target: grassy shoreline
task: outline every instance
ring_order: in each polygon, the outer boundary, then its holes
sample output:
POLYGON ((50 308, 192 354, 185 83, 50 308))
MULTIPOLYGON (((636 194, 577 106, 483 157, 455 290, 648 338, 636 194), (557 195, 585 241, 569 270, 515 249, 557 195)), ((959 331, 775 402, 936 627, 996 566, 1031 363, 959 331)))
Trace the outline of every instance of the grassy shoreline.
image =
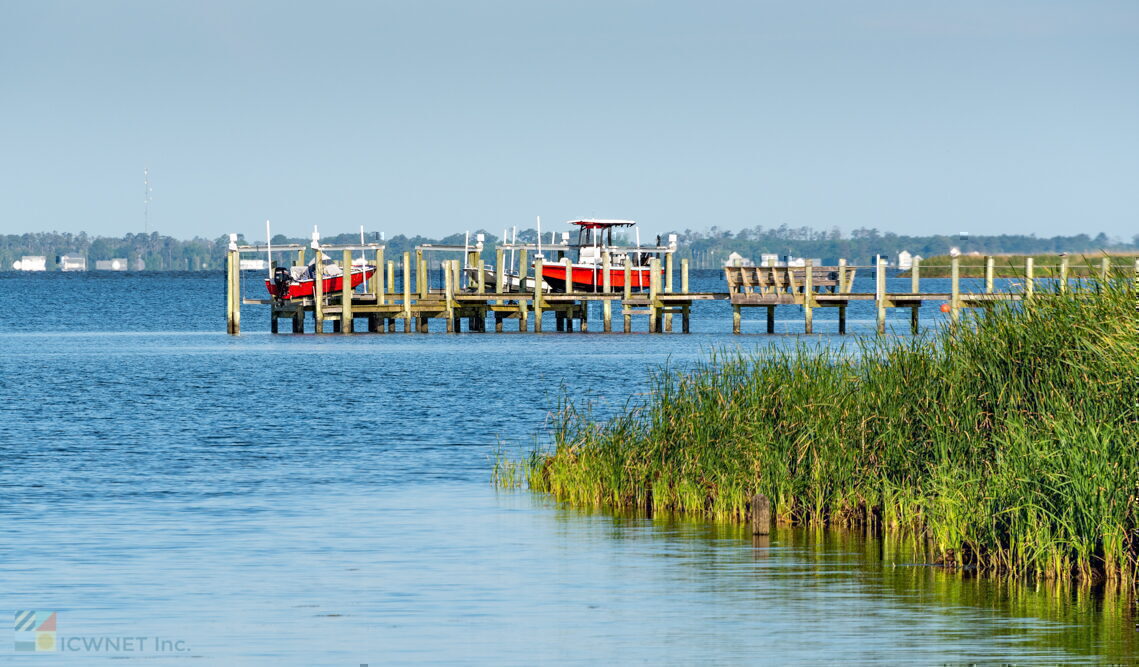
POLYGON ((763 493, 772 500, 779 520, 793 523, 880 527, 921 533, 931 540, 942 562, 1047 578, 1135 580, 1139 559, 1139 319, 1134 288, 1120 279, 1063 294, 1038 294, 1028 307, 1000 306, 930 336, 914 339, 862 339, 855 349, 820 352, 804 347, 789 351, 768 350, 748 356, 718 354, 686 373, 661 368, 652 379, 653 391, 644 402, 604 421, 567 402, 558 413, 552 450, 535 452, 520 465, 532 489, 581 506, 655 508, 743 520, 751 494, 763 493))

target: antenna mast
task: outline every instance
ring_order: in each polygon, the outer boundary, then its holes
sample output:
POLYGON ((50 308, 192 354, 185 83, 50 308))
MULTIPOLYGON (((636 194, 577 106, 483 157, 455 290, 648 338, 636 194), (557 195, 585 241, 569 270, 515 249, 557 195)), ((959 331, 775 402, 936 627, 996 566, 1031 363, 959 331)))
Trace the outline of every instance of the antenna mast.
POLYGON ((149 235, 149 209, 151 189, 149 183, 148 168, 144 167, 144 233, 149 235))

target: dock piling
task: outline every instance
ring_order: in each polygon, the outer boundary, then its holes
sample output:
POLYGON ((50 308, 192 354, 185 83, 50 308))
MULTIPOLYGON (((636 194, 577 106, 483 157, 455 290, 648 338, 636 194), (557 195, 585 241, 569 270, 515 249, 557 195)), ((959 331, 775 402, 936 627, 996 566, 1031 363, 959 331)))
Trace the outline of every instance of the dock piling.
POLYGON ((226 267, 227 271, 227 334, 240 334, 240 305, 241 301, 240 288, 240 255, 236 249, 232 248, 227 251, 226 267))
MULTIPOLYGON (((689 261, 686 257, 681 260, 681 293, 685 294, 689 294, 689 261)), ((690 303, 685 303, 682 310, 682 332, 686 334, 690 333, 690 303)))
POLYGON ((384 249, 380 248, 376 250, 375 264, 376 268, 374 275, 376 279, 374 289, 376 294, 377 304, 383 305, 385 302, 385 293, 386 289, 385 272, 384 249))
POLYGON ((886 314, 886 282, 885 278, 886 262, 885 258, 878 258, 876 262, 875 273, 875 295, 876 317, 876 332, 881 335, 885 334, 886 314))
POLYGON ((752 496, 750 503, 750 516, 753 535, 768 535, 770 532, 772 521, 771 501, 763 494, 756 494, 752 496))
MULTIPOLYGON (((920 294, 920 278, 921 256, 916 256, 912 258, 911 273, 911 294, 920 294)), ((918 335, 920 328, 920 302, 918 304, 911 306, 911 335, 918 335)))
POLYGON ((449 333, 460 333, 461 327, 459 318, 455 316, 454 301, 454 291, 455 287, 454 276, 451 266, 452 261, 448 260, 443 262, 444 272, 444 303, 446 323, 446 331, 449 333))
POLYGON ((804 326, 804 332, 807 334, 813 334, 813 312, 812 307, 813 303, 814 271, 813 259, 805 259, 805 266, 803 292, 804 326))
MULTIPOLYGON (((841 257, 838 261, 838 284, 836 288, 838 293, 845 294, 851 291, 848 283, 847 272, 847 260, 841 257)), ((838 307, 838 332, 841 336, 846 333, 846 307, 845 303, 841 303, 838 307)))
POLYGON ((951 284, 950 311, 951 321, 956 324, 960 318, 960 262, 959 257, 953 256, 950 261, 951 269, 951 284))
POLYGON ((412 333, 411 289, 412 282, 410 260, 410 253, 405 251, 402 256, 402 301, 405 333, 412 333))
POLYGON ((623 315, 623 329, 625 333, 631 333, 631 316, 628 303, 631 298, 631 293, 632 273, 629 259, 627 256, 624 266, 624 283, 622 309, 623 315))
POLYGON ((319 248, 315 250, 315 262, 314 269, 315 273, 314 282, 314 321, 315 333, 324 333, 324 308, 323 275, 324 271, 323 266, 323 253, 319 248))
MULTIPOLYGON (((612 290, 610 273, 611 267, 611 253, 607 250, 603 250, 602 255, 602 271, 603 291, 606 295, 610 294, 612 290)), ((609 334, 612 330, 612 302, 607 299, 602 303, 603 326, 603 331, 609 334)))
POLYGON ((649 284, 649 333, 657 333, 661 332, 661 312, 659 298, 659 294, 661 286, 660 263, 659 258, 653 257, 649 263, 649 271, 650 275, 649 284))
POLYGON ((341 303, 341 324, 340 329, 341 333, 352 333, 354 329, 352 302, 353 289, 352 284, 352 254, 350 250, 344 250, 342 258, 342 280, 341 303))
POLYGON ((543 258, 539 256, 534 260, 533 300, 534 326, 534 333, 542 333, 542 326, 543 296, 542 292, 543 258))

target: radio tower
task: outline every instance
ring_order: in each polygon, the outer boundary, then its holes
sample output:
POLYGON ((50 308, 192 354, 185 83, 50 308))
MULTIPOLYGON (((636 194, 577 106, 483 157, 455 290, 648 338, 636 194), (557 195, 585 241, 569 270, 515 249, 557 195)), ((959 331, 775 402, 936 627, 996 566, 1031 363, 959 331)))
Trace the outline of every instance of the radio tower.
POLYGON ((149 209, 151 189, 149 183, 148 168, 144 167, 144 233, 149 235, 149 209))

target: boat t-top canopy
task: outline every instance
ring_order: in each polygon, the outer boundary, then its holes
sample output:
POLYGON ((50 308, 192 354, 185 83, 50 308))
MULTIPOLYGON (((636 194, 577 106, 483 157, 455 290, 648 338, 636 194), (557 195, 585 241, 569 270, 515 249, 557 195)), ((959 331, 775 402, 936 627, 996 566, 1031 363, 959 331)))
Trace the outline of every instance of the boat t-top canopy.
POLYGON ((601 229, 615 227, 627 227, 636 225, 635 221, 625 220, 593 219, 584 219, 580 220, 569 221, 568 224, 578 225, 587 229, 601 229))

